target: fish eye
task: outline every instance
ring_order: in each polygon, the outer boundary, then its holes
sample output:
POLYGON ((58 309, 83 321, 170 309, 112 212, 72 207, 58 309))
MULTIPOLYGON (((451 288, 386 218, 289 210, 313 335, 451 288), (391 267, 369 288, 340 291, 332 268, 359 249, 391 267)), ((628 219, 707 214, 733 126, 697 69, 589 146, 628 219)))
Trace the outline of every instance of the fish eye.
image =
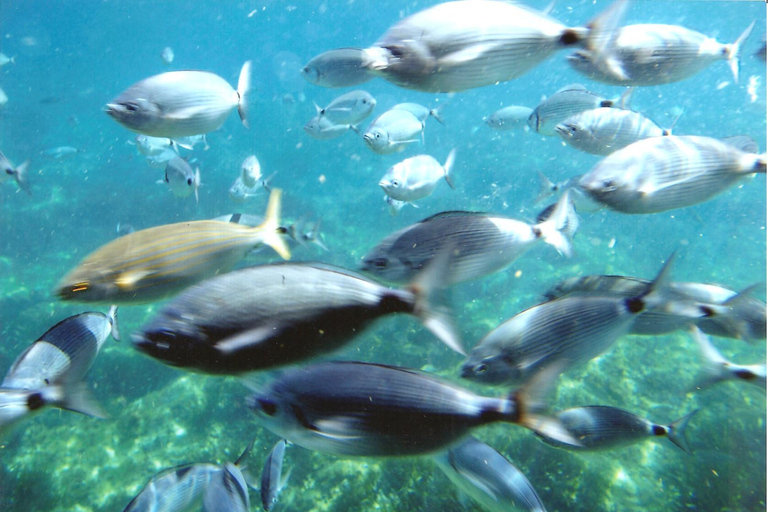
POLYGON ((381 138, 381 134, 377 132, 376 134, 375 132, 375 136, 378 140, 379 139, 381 138))
POLYGON ((277 404, 273 401, 263 398, 258 398, 257 402, 261 410, 262 411, 269 416, 274 416, 278 412, 278 408, 277 404))
POLYGON ((135 112, 139 110, 139 106, 137 104, 128 102, 123 104, 123 105, 126 109, 127 110, 131 112, 135 112))
POLYGON ((90 286, 89 282, 85 281, 86 282, 81 282, 76 284, 72 286, 70 292, 75 293, 88 290, 90 286))
POLYGON ((613 179, 607 179, 602 182, 602 184, 603 188, 612 190, 616 188, 615 183, 613 179))
POLYGON ((474 370, 475 374, 480 375, 486 373, 488 369, 488 365, 484 363, 480 363, 475 366, 474 370))
POLYGON ((392 180, 392 183, 391 181, 392 186, 397 187, 401 184, 400 183, 398 180, 392 180))
POLYGON ((191 186, 192 184, 192 179, 190 178, 187 179, 187 184, 191 186))
POLYGON ((27 398, 27 406, 31 412, 40 409, 45 405, 45 400, 40 392, 30 394, 27 398))
POLYGON ((392 57, 399 59, 403 56, 403 52, 401 47, 392 45, 394 46, 389 46, 383 47, 391 53, 392 57))
POLYGON ((374 267, 379 268, 386 268, 388 265, 388 260, 385 258, 376 258, 371 261, 371 263, 374 267))

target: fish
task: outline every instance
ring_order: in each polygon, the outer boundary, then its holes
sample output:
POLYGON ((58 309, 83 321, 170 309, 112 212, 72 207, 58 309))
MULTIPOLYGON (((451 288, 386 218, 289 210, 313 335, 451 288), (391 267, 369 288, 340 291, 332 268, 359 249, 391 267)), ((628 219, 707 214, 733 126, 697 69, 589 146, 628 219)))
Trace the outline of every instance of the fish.
POLYGON ((316 107, 318 116, 326 118, 334 124, 351 125, 355 125, 370 115, 376 104, 376 100, 371 94, 366 91, 360 90, 355 90, 337 97, 324 108, 316 107))
POLYGON ((541 171, 537 171, 539 179, 539 193, 534 202, 537 204, 558 193, 563 193, 567 191, 570 195, 575 210, 579 212, 594 212, 603 208, 603 205, 593 200, 580 188, 579 183, 583 175, 578 175, 558 183, 554 183, 545 176, 541 171))
POLYGON ((171 192, 177 197, 187 197, 194 192, 196 203, 200 202, 198 192, 201 182, 199 167, 193 171, 192 168, 184 158, 177 156, 170 160, 166 166, 164 179, 158 183, 166 183, 171 192))
POLYGON ((559 49, 576 46, 594 47, 618 24, 626 8, 626 2, 616 2, 586 27, 568 27, 543 13, 517 3, 483 0, 443 2, 401 19, 390 28, 370 47, 364 50, 365 66, 373 73, 401 87, 428 92, 457 92, 515 79, 545 60, 559 49))
MULTIPOLYGON (((757 284, 739 292, 718 285, 687 282, 670 282, 663 286, 665 295, 673 300, 689 301, 721 307, 722 313, 715 316, 696 319, 654 311, 643 312, 634 322, 630 332, 639 335, 659 335, 687 328, 694 322, 703 332, 716 336, 735 338, 750 341, 766 339, 766 304, 762 301, 749 296, 757 284)), ((565 279, 543 294, 549 300, 573 294, 613 294, 627 298, 640 294, 650 285, 650 281, 635 277, 604 275, 593 275, 565 279)))
POLYGON ((173 61, 175 56, 174 53, 173 49, 170 47, 165 47, 162 51, 160 57, 161 55, 161 59, 166 65, 170 65, 173 61))
POLYGON ((181 147, 188 150, 193 150, 198 143, 202 143, 204 146, 203 150, 208 150, 210 146, 208 144, 205 133, 198 135, 192 135, 181 137, 177 137, 172 140, 176 146, 181 147))
POLYGON ((528 120, 533 113, 533 109, 523 106, 512 105, 502 108, 496 111, 485 119, 485 124, 491 128, 502 131, 519 130, 528 128, 528 120))
POLYGON ((58 160, 65 158, 70 157, 78 153, 84 152, 84 150, 73 147, 67 146, 63 146, 59 147, 56 147, 41 151, 41 154, 46 157, 51 159, 58 160))
POLYGON ((248 188, 253 188, 260 184, 262 176, 260 163, 258 159, 255 155, 250 155, 241 163, 241 180, 244 186, 248 188))
POLYGON ((580 179, 579 185, 591 198, 615 211, 632 214, 656 213, 698 204, 714 197, 746 177, 758 173, 765 175, 767 156, 752 153, 757 144, 747 137, 735 137, 728 140, 722 140, 701 136, 679 136, 671 135, 640 140, 603 158, 594 168, 580 179))
POLYGON ((251 79, 251 61, 246 61, 241 70, 237 90, 233 89, 227 81, 214 73, 203 71, 174 71, 152 76, 131 86, 105 106, 106 113, 125 128, 145 135, 174 138, 208 133, 219 128, 229 116, 233 109, 237 109, 243 124, 248 127, 248 95, 251 79))
POLYGON ((0 90, 0 109, 1 109, 8 103, 9 99, 7 95, 1 87, 0 90))
POLYGON ((0 53, 0 68, 10 63, 11 64, 15 64, 15 56, 10 58, 6 55, 2 53, 0 53))
POLYGON ((453 284, 478 278, 505 268, 539 241, 544 241, 566 256, 571 254, 571 242, 563 233, 574 214, 568 192, 560 198, 554 214, 544 223, 532 225, 522 221, 494 214, 462 211, 451 211, 439 213, 389 235, 363 257, 362 270, 389 282, 406 283, 449 244, 454 245, 447 275, 447 284, 453 284))
POLYGON ((608 99, 590 91, 584 86, 580 84, 571 84, 559 89, 556 93, 541 101, 533 110, 528 119, 528 125, 530 129, 542 135, 551 136, 556 135, 555 127, 561 122, 573 115, 583 111, 602 107, 606 108, 617 107, 621 104, 626 104, 626 98, 630 93, 625 93, 625 100, 618 100, 608 99))
POLYGON ((305 221, 306 219, 303 218, 298 221, 290 225, 286 229, 287 233, 290 237, 292 239, 300 245, 305 245, 309 243, 315 244, 323 250, 328 252, 328 249, 321 239, 321 235, 320 228, 322 219, 319 219, 309 227, 306 226, 305 221))
POLYGON ((586 110, 567 118, 555 126, 555 132, 570 146, 590 154, 601 155, 608 155, 633 143, 646 138, 670 135, 672 130, 662 128, 643 114, 629 110, 602 107, 596 109, 586 110))
POLYGON ((455 159, 455 149, 448 154, 446 161, 442 166, 434 157, 427 155, 418 155, 404 160, 389 168, 378 184, 387 195, 398 201, 412 202, 427 197, 432 194, 439 181, 445 180, 451 189, 455 189, 451 173, 455 159))
POLYGON ((308 263, 262 265, 241 269, 209 279, 189 289, 167 304, 138 332, 132 335, 134 348, 168 365, 214 374, 237 374, 277 367, 309 359, 341 348, 379 318, 396 313, 407 313, 415 316, 444 343, 461 354, 463 350, 446 307, 433 307, 429 302, 433 291, 442 284, 440 280, 447 254, 430 267, 408 288, 392 289, 339 267, 308 263))
POLYGON ((593 53, 588 49, 580 49, 568 56, 568 62, 573 69, 593 80, 613 85, 638 86, 649 86, 667 84, 690 78, 718 60, 726 60, 736 81, 739 77, 739 57, 744 43, 753 30, 754 22, 745 29, 733 44, 723 44, 699 32, 677 25, 653 24, 637 24, 620 27, 609 39, 604 48, 600 63, 595 63, 593 53))
POLYGON ((335 124, 324 116, 316 115, 305 124, 304 131, 313 138, 320 140, 327 140, 337 138, 351 131, 358 133, 357 126, 349 124, 335 124))
POLYGON ((533 306, 507 320, 491 331, 474 347, 461 367, 461 377, 490 385, 519 385, 528 382, 542 368, 548 367, 556 361, 562 362, 562 372, 584 363, 605 352, 621 337, 629 332, 635 319, 643 311, 656 309, 671 311, 694 318, 713 315, 712 309, 698 304, 679 303, 666 297, 661 286, 666 280, 673 257, 669 257, 652 284, 637 295, 630 298, 612 295, 601 295, 567 296, 533 306))
POLYGON ((571 450, 586 451, 609 449, 632 444, 656 437, 666 437, 676 446, 691 456, 692 451, 685 435, 685 431, 691 418, 697 413, 698 409, 692 411, 668 425, 661 425, 622 409, 608 406, 587 406, 568 409, 554 415, 573 438, 579 441, 578 446, 539 435, 540 439, 550 445, 571 450))
POLYGON ((300 74, 309 82, 315 85, 332 88, 353 86, 364 83, 374 78, 363 65, 363 50, 359 48, 340 48, 324 52, 314 57, 300 70, 300 74))
POLYGON ((392 109, 383 113, 370 124, 363 136, 365 142, 372 151, 379 154, 389 154, 404 150, 406 145, 423 139, 424 124, 411 111, 400 109, 392 109))
POLYGON ((417 103, 406 102, 394 105, 390 110, 404 110, 412 113, 423 124, 425 124, 428 118, 432 117, 441 124, 445 124, 442 115, 442 109, 444 108, 445 104, 433 109, 429 108, 417 103))
POLYGON ((218 465, 207 463, 196 463, 179 466, 161 471, 150 479, 139 493, 125 508, 123 512, 176 512, 190 510, 201 505, 204 494, 210 483, 222 470, 218 465))
POLYGON ((165 137, 153 137, 141 134, 135 136, 135 144, 139 153, 147 157, 157 157, 163 155, 170 154, 174 155, 167 160, 169 160, 178 155, 178 151, 176 145, 172 139, 165 137))
POLYGON ((264 464, 261 475, 260 492, 261 500, 263 509, 267 512, 273 508, 277 500, 279 493, 285 485, 290 474, 283 478, 282 473, 283 460, 286 447, 286 440, 280 440, 275 445, 271 451, 264 464))
POLYGON ((698 327, 694 326, 689 329, 692 337, 699 347, 703 361, 703 366, 693 390, 700 390, 722 381, 744 381, 757 387, 764 392, 766 391, 766 366, 765 362, 749 365, 740 365, 727 360, 710 341, 707 335, 702 332, 698 327))
POLYGON ((393 216, 397 215, 404 206, 408 204, 411 204, 413 207, 418 208, 418 205, 410 203, 403 201, 398 201, 387 195, 385 195, 383 199, 387 204, 389 213, 393 216))
MULTIPOLYGON (((430 374, 400 367, 351 361, 329 361, 289 369, 248 398, 246 406, 260 418, 260 423, 277 435, 307 449, 342 456, 397 456, 429 454, 444 449, 468 435, 473 428, 499 422, 512 423, 560 438, 560 426, 540 413, 542 406, 532 397, 522 391, 500 398, 482 396, 430 374)), ((550 387, 543 385, 531 390, 540 392, 550 387)), ((566 435, 565 440, 577 442, 566 435)))
POLYGON ((467 494, 485 510, 493 512, 546 512, 544 505, 530 482, 522 472, 496 450, 470 435, 460 442, 443 451, 433 455, 432 459, 455 486, 467 494))
POLYGON ((259 195, 260 187, 249 188, 244 185, 242 176, 238 176, 230 187, 228 192, 231 200, 237 203, 242 203, 247 201, 250 199, 259 195))
POLYGON ((19 189, 31 196, 31 189, 27 180, 27 176, 29 161, 26 161, 14 168, 8 159, 0 151, 0 185, 12 178, 14 179, 19 189))
POLYGON ((245 478, 237 463, 226 462, 221 467, 219 471, 213 474, 204 494, 203 507, 203 512, 249 512, 250 506, 249 488, 245 478))
POLYGON ((270 196, 264 223, 257 227, 242 226, 234 223, 202 220, 163 225, 133 232, 109 242, 87 256, 58 282, 54 293, 62 300, 114 304, 140 304, 166 298, 208 277, 231 270, 249 251, 262 244, 270 245, 283 259, 290 259, 290 252, 280 235, 279 218, 281 191, 275 188, 270 196))

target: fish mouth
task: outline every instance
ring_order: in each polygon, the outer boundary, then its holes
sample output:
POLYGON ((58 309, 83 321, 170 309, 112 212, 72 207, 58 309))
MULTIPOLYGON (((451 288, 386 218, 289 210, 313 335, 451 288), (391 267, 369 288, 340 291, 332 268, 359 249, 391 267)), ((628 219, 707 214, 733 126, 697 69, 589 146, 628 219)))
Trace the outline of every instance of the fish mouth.
POLYGON ((374 140, 374 136, 370 134, 365 134, 364 133, 363 138, 365 141, 365 142, 370 143, 374 140))
POLYGON ((113 117, 116 117, 122 110, 122 106, 118 104, 112 103, 107 103, 103 108, 104 112, 113 117))
POLYGON ((561 125, 557 125, 554 129, 558 134, 565 138, 565 137, 569 137, 572 135, 571 134, 570 130, 566 127, 561 125))
POLYGON ((387 181, 385 180, 383 180, 379 182, 379 186, 382 188, 386 189, 391 184, 387 181))

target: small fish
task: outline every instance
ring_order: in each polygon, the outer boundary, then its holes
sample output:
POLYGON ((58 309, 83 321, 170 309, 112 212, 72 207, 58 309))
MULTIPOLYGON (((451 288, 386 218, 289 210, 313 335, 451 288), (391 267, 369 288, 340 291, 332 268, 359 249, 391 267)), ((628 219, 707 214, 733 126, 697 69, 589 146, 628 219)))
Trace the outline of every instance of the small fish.
POLYGON ((162 60, 166 65, 170 65, 173 61, 175 56, 174 53, 173 49, 170 47, 165 47, 162 51, 160 56, 162 60))
POLYGON ((739 365, 727 360, 717 349, 703 332, 694 326, 690 330, 692 337, 699 347, 704 363, 703 369, 694 389, 699 390, 719 382, 733 380, 741 380, 756 386, 765 393, 766 387, 766 363, 762 363, 750 365, 739 365))
POLYGON ((355 125, 370 115, 376 104, 375 98, 368 92, 361 90, 356 90, 342 95, 336 98, 332 101, 324 108, 317 107, 317 115, 328 119, 334 124, 355 125))
POLYGON ((455 158, 455 149, 448 154, 445 164, 442 165, 430 155, 419 155, 406 159, 391 167, 382 178, 379 185, 387 195, 398 201, 412 202, 431 195, 439 181, 445 180, 452 189, 454 189, 451 173, 455 158))
POLYGON ((4 54, 0 52, 0 68, 10 63, 15 65, 15 56, 10 58, 4 54))
POLYGON ((643 114, 629 110, 602 107, 595 109, 587 110, 569 117, 555 126, 555 131, 568 145, 585 152, 592 154, 605 156, 645 138, 664 136, 672 134, 669 129, 663 129, 643 114))
POLYGON ((420 104, 407 102, 397 104, 389 110, 405 110, 411 112, 423 124, 425 124, 427 119, 431 116, 441 124, 445 124, 442 116, 442 109, 444 108, 445 104, 444 104, 437 108, 431 109, 420 104))
POLYGON ((236 203, 243 203, 261 194, 258 194, 260 188, 258 187, 249 188, 244 185, 242 176, 238 176, 230 187, 228 192, 230 199, 236 203))
POLYGON ((118 237, 127 235, 135 232, 135 228, 131 224, 118 222, 116 228, 116 233, 118 237))
POLYGON ((534 112, 532 108, 521 106, 508 106, 494 112, 493 114, 485 119, 485 123, 490 127, 497 130, 504 131, 526 129, 528 125, 528 120, 534 112))
POLYGON ((546 443, 561 448, 583 451, 609 449, 632 444, 656 437, 666 437, 676 446, 688 454, 693 454, 684 432, 697 409, 666 426, 657 424, 627 411, 615 407, 605 406, 587 406, 573 408, 562 411, 555 415, 572 438, 578 440, 578 445, 566 443, 539 435, 540 439, 546 443))
POLYGON ((335 124, 324 116, 317 115, 305 124, 304 131, 309 135, 318 140, 327 140, 337 138, 349 132, 351 130, 358 134, 358 130, 355 125, 347 124, 335 124))
POLYGON ((322 219, 319 219, 307 229, 304 219, 301 219, 287 227, 287 234, 300 245, 305 245, 309 243, 315 244, 323 250, 328 251, 328 249, 321 239, 321 235, 320 228, 322 219))
POLYGON ((48 149, 41 152, 42 155, 46 157, 51 159, 58 160, 73 156, 75 154, 84 152, 84 150, 73 147, 67 146, 62 146, 48 149))
POLYGON ((580 112, 601 107, 619 107, 619 101, 608 99, 590 91, 584 86, 580 84, 571 84, 560 89, 556 93, 541 101, 533 110, 528 119, 528 125, 534 131, 542 135, 551 136, 556 135, 555 127, 564 120, 580 112))
POLYGON ((193 135, 182 137, 177 137, 172 140, 176 146, 181 147, 188 150, 194 150, 194 148, 198 143, 202 143, 204 145, 203 150, 208 150, 210 146, 208 144, 205 133, 198 135, 193 135))
POLYGON ((218 465, 206 463, 197 463, 184 465, 164 470, 152 477, 140 492, 125 508, 123 512, 178 512, 192 510, 194 506, 199 510, 205 491, 215 476, 222 472, 218 465))
POLYGON ((432 459, 457 487, 466 493, 484 509, 493 512, 546 512, 544 505, 530 482, 523 473, 496 450, 472 436, 469 436, 462 441, 446 450, 433 455, 432 459))
POLYGON ((301 69, 300 73, 307 81, 315 85, 332 88, 353 86, 364 83, 374 78, 363 65, 363 50, 358 48, 341 48, 328 51, 314 57, 301 69))
MULTIPOLYGON (((535 398, 526 390, 501 398, 482 396, 427 373, 400 367, 349 361, 332 361, 313 364, 287 370, 248 399, 248 406, 273 433, 307 449, 343 456, 398 456, 426 454, 445 449, 468 434, 473 428, 499 422, 512 423, 561 439, 559 424, 541 414, 541 397, 552 386, 543 384, 529 390, 541 395, 535 398)), ((564 441, 578 442, 565 435, 564 441)), ((554 376, 546 375, 549 382, 554 376)))
POLYGON ((1 109, 8 103, 9 99, 7 95, 1 87, 0 90, 0 109, 1 109))
POLYGON ((135 144, 139 153, 147 157, 155 157, 164 154, 169 151, 178 154, 173 140, 166 137, 153 137, 141 134, 138 134, 135 138, 135 144))
POLYGON ((251 61, 246 61, 241 70, 237 90, 233 89, 227 81, 213 73, 202 71, 178 71, 159 74, 138 82, 127 89, 105 107, 107 114, 129 130, 150 136, 175 138, 187 136, 204 134, 218 129, 231 114, 232 110, 237 109, 244 126, 248 126, 248 110, 247 95, 250 89, 251 73, 251 61))
POLYGON ((751 152, 757 145, 747 137, 739 137, 723 140, 700 136, 671 136, 655 137, 641 140, 605 157, 588 173, 580 179, 579 186, 594 200, 622 213, 639 214, 656 213, 701 203, 717 195, 747 176, 766 173, 766 155, 757 155, 751 152))
POLYGON ((393 216, 397 215, 404 206, 408 204, 418 209, 418 205, 417 205, 403 201, 398 201, 387 195, 385 195, 383 199, 387 204, 389 213, 393 216))
POLYGON ((29 163, 29 161, 26 161, 15 168, 13 166, 7 158, 0 151, 0 185, 12 178, 15 180, 19 188, 31 196, 31 190, 27 178, 27 174, 29 163))
POLYGON ((201 184, 200 173, 199 168, 193 171, 188 162, 184 159, 177 156, 168 162, 166 166, 164 179, 158 183, 166 183, 173 194, 177 197, 187 197, 194 192, 196 203, 199 203, 198 190, 201 184))
POLYGON ((603 49, 605 66, 595 62, 594 54, 587 49, 578 50, 567 58, 572 68, 594 80, 614 85, 643 86, 661 85, 686 79, 696 74, 718 60, 727 60, 735 80, 739 79, 739 58, 742 46, 751 33, 754 22, 731 44, 723 44, 698 32, 677 25, 647 24, 626 25, 620 28, 611 36, 603 49))
POLYGON ((58 283, 54 292, 62 300, 117 304, 146 303, 168 297, 205 278, 231 270, 249 251, 262 244, 269 245, 285 259, 290 259, 290 253, 280 234, 279 219, 281 191, 276 188, 271 194, 264 223, 256 228, 227 222, 207 221, 193 221, 159 226, 139 231, 120 237, 101 247, 86 257, 58 283))
POLYGON ((370 124, 363 137, 368 147, 377 154, 390 154, 405 149, 406 145, 423 139, 424 123, 417 118, 411 111, 399 109, 392 109, 383 113, 370 124))
POLYGON ((287 482, 290 473, 283 479, 282 474, 283 459, 286 447, 286 440, 280 440, 275 445, 271 451, 264 464, 261 476, 260 492, 263 509, 268 512, 276 503, 279 493, 287 482))
POLYGON ((567 255, 571 254, 571 241, 562 233, 568 226, 570 217, 574 215, 568 192, 562 196, 554 213, 546 222, 534 225, 521 221, 493 214, 458 211, 439 213, 389 235, 363 258, 362 270, 394 283, 406 283, 449 244, 454 245, 447 275, 447 283, 456 283, 475 279, 503 269, 538 242, 543 241, 567 255))
POLYGON ((152 320, 133 336, 134 346, 142 352, 169 365, 215 374, 237 374, 289 364, 332 352, 345 345, 377 319, 396 313, 407 313, 415 316, 443 342, 457 352, 463 352, 448 312, 429 303, 432 292, 439 286, 448 255, 444 255, 418 277, 410 288, 392 289, 341 268, 327 265, 306 263, 261 265, 238 270, 212 278, 186 291, 165 305, 152 320))
POLYGON ((250 155, 241 163, 241 179, 244 186, 248 188, 256 187, 260 182, 262 176, 260 163, 258 159, 255 155, 250 155))

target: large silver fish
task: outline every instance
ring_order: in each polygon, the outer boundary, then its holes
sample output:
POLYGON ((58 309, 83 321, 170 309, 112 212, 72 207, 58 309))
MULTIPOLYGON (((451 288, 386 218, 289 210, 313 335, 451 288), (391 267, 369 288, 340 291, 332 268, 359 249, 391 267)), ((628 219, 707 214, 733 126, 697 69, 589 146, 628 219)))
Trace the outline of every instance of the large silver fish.
MULTIPOLYGON (((559 425, 539 413, 541 406, 528 398, 526 393, 512 393, 507 399, 481 396, 432 375, 409 369, 362 362, 324 362, 287 371, 249 398, 248 405, 259 417, 264 426, 279 436, 308 449, 344 456, 396 456, 428 454, 445 448, 463 438, 474 428, 498 422, 513 423, 560 438, 559 425)), ((567 435, 564 440, 577 443, 567 435)))
POLYGON ((15 180, 19 188, 20 189, 31 195, 31 190, 27 178, 27 170, 29 165, 29 161, 27 161, 14 168, 8 159, 0 151, 0 185, 12 178, 15 180))
POLYGON ((468 436, 466 439, 444 451, 433 456, 433 460, 457 487, 466 493, 486 510, 492 512, 545 512, 545 507, 532 485, 523 473, 496 450, 472 436, 468 436))
POLYGON ((687 79, 719 60, 727 60, 737 83, 739 72, 739 57, 743 44, 753 30, 754 22, 731 44, 723 44, 698 32, 677 25, 649 24, 630 25, 619 28, 604 46, 598 63, 594 53, 587 49, 578 50, 568 57, 569 64, 577 71, 594 80, 614 85, 641 86, 660 85, 687 79))
POLYGON ((429 295, 439 285, 447 254, 408 288, 391 289, 342 268, 309 263, 265 265, 242 269, 210 279, 190 289, 164 306, 152 320, 132 337, 137 349, 167 364, 217 374, 236 374, 280 366, 328 353, 340 348, 379 318, 396 313, 414 314, 439 338, 454 350, 464 353, 446 308, 433 308, 429 303, 429 295))
POLYGON ((60 299, 111 304, 145 303, 168 297, 205 278, 231 270, 247 253, 262 244, 269 245, 285 259, 290 259, 290 252, 283 239, 279 221, 281 190, 275 189, 271 194, 264 223, 254 228, 229 222, 211 221, 193 221, 159 226, 134 232, 116 239, 88 255, 57 284, 55 291, 60 299))
POLYGON ((237 109, 243 124, 248 127, 248 110, 247 95, 250 89, 251 61, 246 61, 241 70, 237 90, 233 89, 227 81, 213 73, 202 71, 177 71, 164 73, 150 77, 134 84, 105 106, 106 112, 119 123, 132 131, 156 137, 167 137, 172 138, 204 134, 218 129, 230 115, 233 110, 237 109))
POLYGON ((579 185, 592 199, 620 212, 633 214, 656 213, 701 203, 717 195, 749 175, 766 174, 766 155, 753 154, 757 144, 747 137, 735 137, 728 140, 722 140, 699 136, 669 136, 643 139, 607 156, 579 180, 579 185))
POLYGON ((365 50, 365 65, 374 73, 402 87, 429 92, 454 92, 498 83, 517 78, 550 56, 558 49, 575 46, 595 46, 617 25, 627 3, 620 0, 586 27, 570 28, 540 12, 517 3, 486 0, 471 0, 440 3, 402 19, 385 32, 371 47, 365 50))
POLYGON ((389 154, 404 150, 408 144, 422 140, 425 123, 421 121, 411 111, 403 109, 390 109, 379 116, 370 124, 363 136, 365 142, 372 151, 379 154, 389 154))
POLYGON ((326 118, 334 124, 342 124, 355 125, 370 115, 376 104, 376 100, 368 91, 356 90, 342 95, 331 101, 326 107, 322 108, 317 107, 317 115, 326 118))
POLYGON ((363 50, 358 48, 342 48, 328 51, 314 57, 301 69, 300 73, 307 81, 315 85, 334 88, 352 86, 367 82, 373 78, 364 65, 364 60, 363 50))
POLYGON ((164 470, 151 478, 137 496, 133 498, 123 512, 177 512, 191 510, 195 507, 199 508, 202 503, 204 494, 209 484, 222 470, 218 465, 207 463, 197 463, 184 465, 164 470))
POLYGON ((551 217, 541 223, 534 225, 499 215, 473 212, 445 212, 437 214, 389 235, 363 258, 362 270, 389 281, 399 283, 407 282, 450 243, 453 247, 447 278, 449 283, 456 283, 478 278, 505 268, 539 241, 545 241, 567 256, 571 254, 571 242, 565 234, 575 215, 567 192, 560 199, 551 217))

